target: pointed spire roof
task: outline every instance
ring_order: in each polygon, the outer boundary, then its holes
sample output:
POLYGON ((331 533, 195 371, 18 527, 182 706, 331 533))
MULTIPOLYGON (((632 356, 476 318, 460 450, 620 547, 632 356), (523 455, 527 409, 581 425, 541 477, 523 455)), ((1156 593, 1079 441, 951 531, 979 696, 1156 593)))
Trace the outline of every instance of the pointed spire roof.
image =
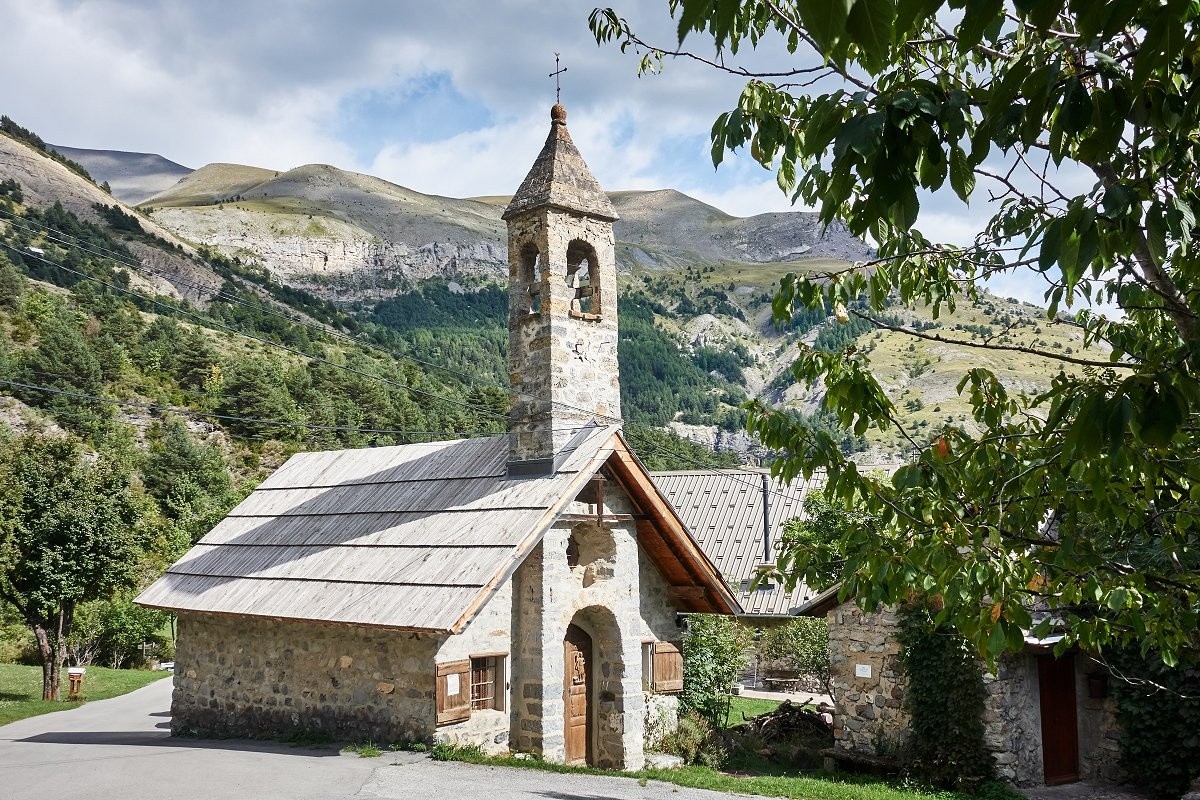
POLYGON ((568 133, 566 125, 566 108, 557 103, 551 110, 552 125, 544 147, 502 216, 506 220, 528 210, 548 206, 574 211, 610 221, 619 219, 615 209, 590 171, 568 133))

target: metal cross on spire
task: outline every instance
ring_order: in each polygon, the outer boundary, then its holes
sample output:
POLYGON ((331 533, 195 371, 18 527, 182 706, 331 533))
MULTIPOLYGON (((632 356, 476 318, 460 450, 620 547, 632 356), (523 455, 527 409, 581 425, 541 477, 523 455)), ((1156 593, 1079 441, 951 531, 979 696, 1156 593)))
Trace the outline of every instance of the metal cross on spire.
POLYGON ((559 75, 567 71, 566 67, 560 67, 560 54, 555 51, 556 71, 551 73, 550 73, 548 77, 554 77, 556 82, 556 103, 561 103, 561 90, 559 78, 559 75))

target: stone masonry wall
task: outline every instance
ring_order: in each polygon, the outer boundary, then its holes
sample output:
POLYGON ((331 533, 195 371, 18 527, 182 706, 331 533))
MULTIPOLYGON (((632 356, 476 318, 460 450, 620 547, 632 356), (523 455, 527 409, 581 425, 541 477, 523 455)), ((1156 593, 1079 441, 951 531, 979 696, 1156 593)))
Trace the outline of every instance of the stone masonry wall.
POLYGON ((983 678, 987 696, 987 704, 983 719, 985 727, 985 744, 993 755, 999 778, 1018 785, 1037 785, 1042 783, 1043 766, 1041 746, 1040 713, 1038 702, 1038 679, 1035 659, 1023 653, 1000 658, 994 675, 984 672, 983 678))
MULTIPOLYGON (((835 710, 835 747, 868 754, 895 753, 908 737, 909 716, 902 708, 905 680, 900 662, 900 646, 895 636, 899 623, 894 609, 881 609, 867 614, 849 602, 829 612, 831 671, 835 710), (855 669, 869 666, 872 677, 857 677, 855 669)), ((984 715, 985 743, 993 755, 999 778, 1019 786, 1036 786, 1044 784, 1038 658, 1029 652, 1001 657, 994 674, 982 671, 987 697, 984 715)), ((1087 674, 1101 670, 1098 664, 1083 654, 1075 655, 1080 779, 1120 782, 1119 737, 1113 702, 1110 698, 1088 698, 1087 674)))
POLYGON ((900 645, 896 638, 898 623, 896 609, 882 608, 867 613, 848 601, 827 614, 833 698, 835 748, 873 755, 892 755, 900 749, 909 736, 909 715, 901 708, 905 681, 900 661, 900 645))
POLYGON ((540 208, 509 220, 510 305, 509 362, 513 406, 510 415, 510 436, 515 460, 546 458, 561 450, 579 426, 585 424, 595 415, 619 419, 621 414, 617 346, 615 243, 611 223, 552 208, 540 208), (580 240, 594 249, 600 284, 600 314, 584 315, 571 311, 576 290, 567 283, 567 252, 571 241, 580 240), (529 307, 531 283, 526 272, 526 250, 531 244, 538 252, 540 310, 534 314, 529 307))
POLYGON ((458 744, 477 743, 489 753, 502 753, 508 750, 511 726, 509 709, 513 706, 509 696, 507 674, 511 670, 512 638, 512 579, 501 586, 462 633, 446 637, 436 655, 436 663, 451 662, 483 654, 505 654, 501 668, 507 673, 500 677, 498 691, 500 709, 472 709, 469 720, 437 727, 434 740, 458 744))
POLYGON ((1078 703, 1077 710, 1078 719, 1081 780, 1117 783, 1125 781, 1127 777, 1120 767, 1120 729, 1116 719, 1116 702, 1110 695, 1100 698, 1090 698, 1088 688, 1088 674, 1107 672, 1105 665, 1089 657, 1081 654, 1076 656, 1076 679, 1078 703))
POLYGON ((344 625, 319 625, 301 622, 180 613, 172 709, 172 732, 217 736, 255 736, 301 732, 322 732, 337 740, 387 743, 429 739, 434 731, 434 657, 439 641, 434 637, 344 625))
MULTIPOLYGON (((569 624, 583 628, 593 639, 593 689, 590 701, 596 713, 592 744, 595 764, 604 767, 638 769, 644 764, 643 745, 647 706, 642 677, 642 648, 645 641, 678 639, 674 609, 665 583, 637 543, 634 522, 611 522, 605 525, 564 520, 556 523, 547 533, 537 551, 524 562, 514 577, 515 647, 511 677, 514 720, 513 749, 537 753, 552 761, 564 761, 563 640, 569 624), (566 550, 573 535, 580 545, 580 563, 569 567, 566 550)), ((629 514, 633 507, 616 485, 610 482, 604 510, 610 514, 629 514)), ((595 508, 576 501, 567 510, 574 514, 595 513, 595 508)))

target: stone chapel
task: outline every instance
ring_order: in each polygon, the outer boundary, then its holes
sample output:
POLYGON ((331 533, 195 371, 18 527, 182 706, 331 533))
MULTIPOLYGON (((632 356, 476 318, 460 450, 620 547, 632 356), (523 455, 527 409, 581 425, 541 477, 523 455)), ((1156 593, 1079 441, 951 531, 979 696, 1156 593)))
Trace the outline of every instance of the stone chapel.
POLYGON ((339 740, 475 742, 494 752, 512 749, 560 761, 634 770, 642 766, 646 719, 674 716, 683 677, 678 612, 740 613, 738 601, 631 450, 621 432, 613 223, 617 215, 567 133, 565 108, 554 105, 547 141, 508 207, 511 408, 507 436, 294 455, 137 599, 142 605, 174 611, 179 619, 172 710, 173 732, 228 736, 321 732, 339 740))

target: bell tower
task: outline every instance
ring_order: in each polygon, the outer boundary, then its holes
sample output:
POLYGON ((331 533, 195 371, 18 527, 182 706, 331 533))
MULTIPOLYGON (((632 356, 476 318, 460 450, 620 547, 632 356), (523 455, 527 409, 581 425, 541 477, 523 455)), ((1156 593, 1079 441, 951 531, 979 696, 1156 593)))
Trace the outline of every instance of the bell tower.
POLYGON ((566 109, 558 103, 551 109, 551 128, 544 147, 501 217, 507 222, 510 274, 509 297, 509 361, 511 404, 508 427, 510 474, 539 474, 553 471, 555 458, 579 430, 590 423, 609 424, 620 420, 620 391, 617 358, 617 293, 613 223, 618 216, 566 131, 566 109))

